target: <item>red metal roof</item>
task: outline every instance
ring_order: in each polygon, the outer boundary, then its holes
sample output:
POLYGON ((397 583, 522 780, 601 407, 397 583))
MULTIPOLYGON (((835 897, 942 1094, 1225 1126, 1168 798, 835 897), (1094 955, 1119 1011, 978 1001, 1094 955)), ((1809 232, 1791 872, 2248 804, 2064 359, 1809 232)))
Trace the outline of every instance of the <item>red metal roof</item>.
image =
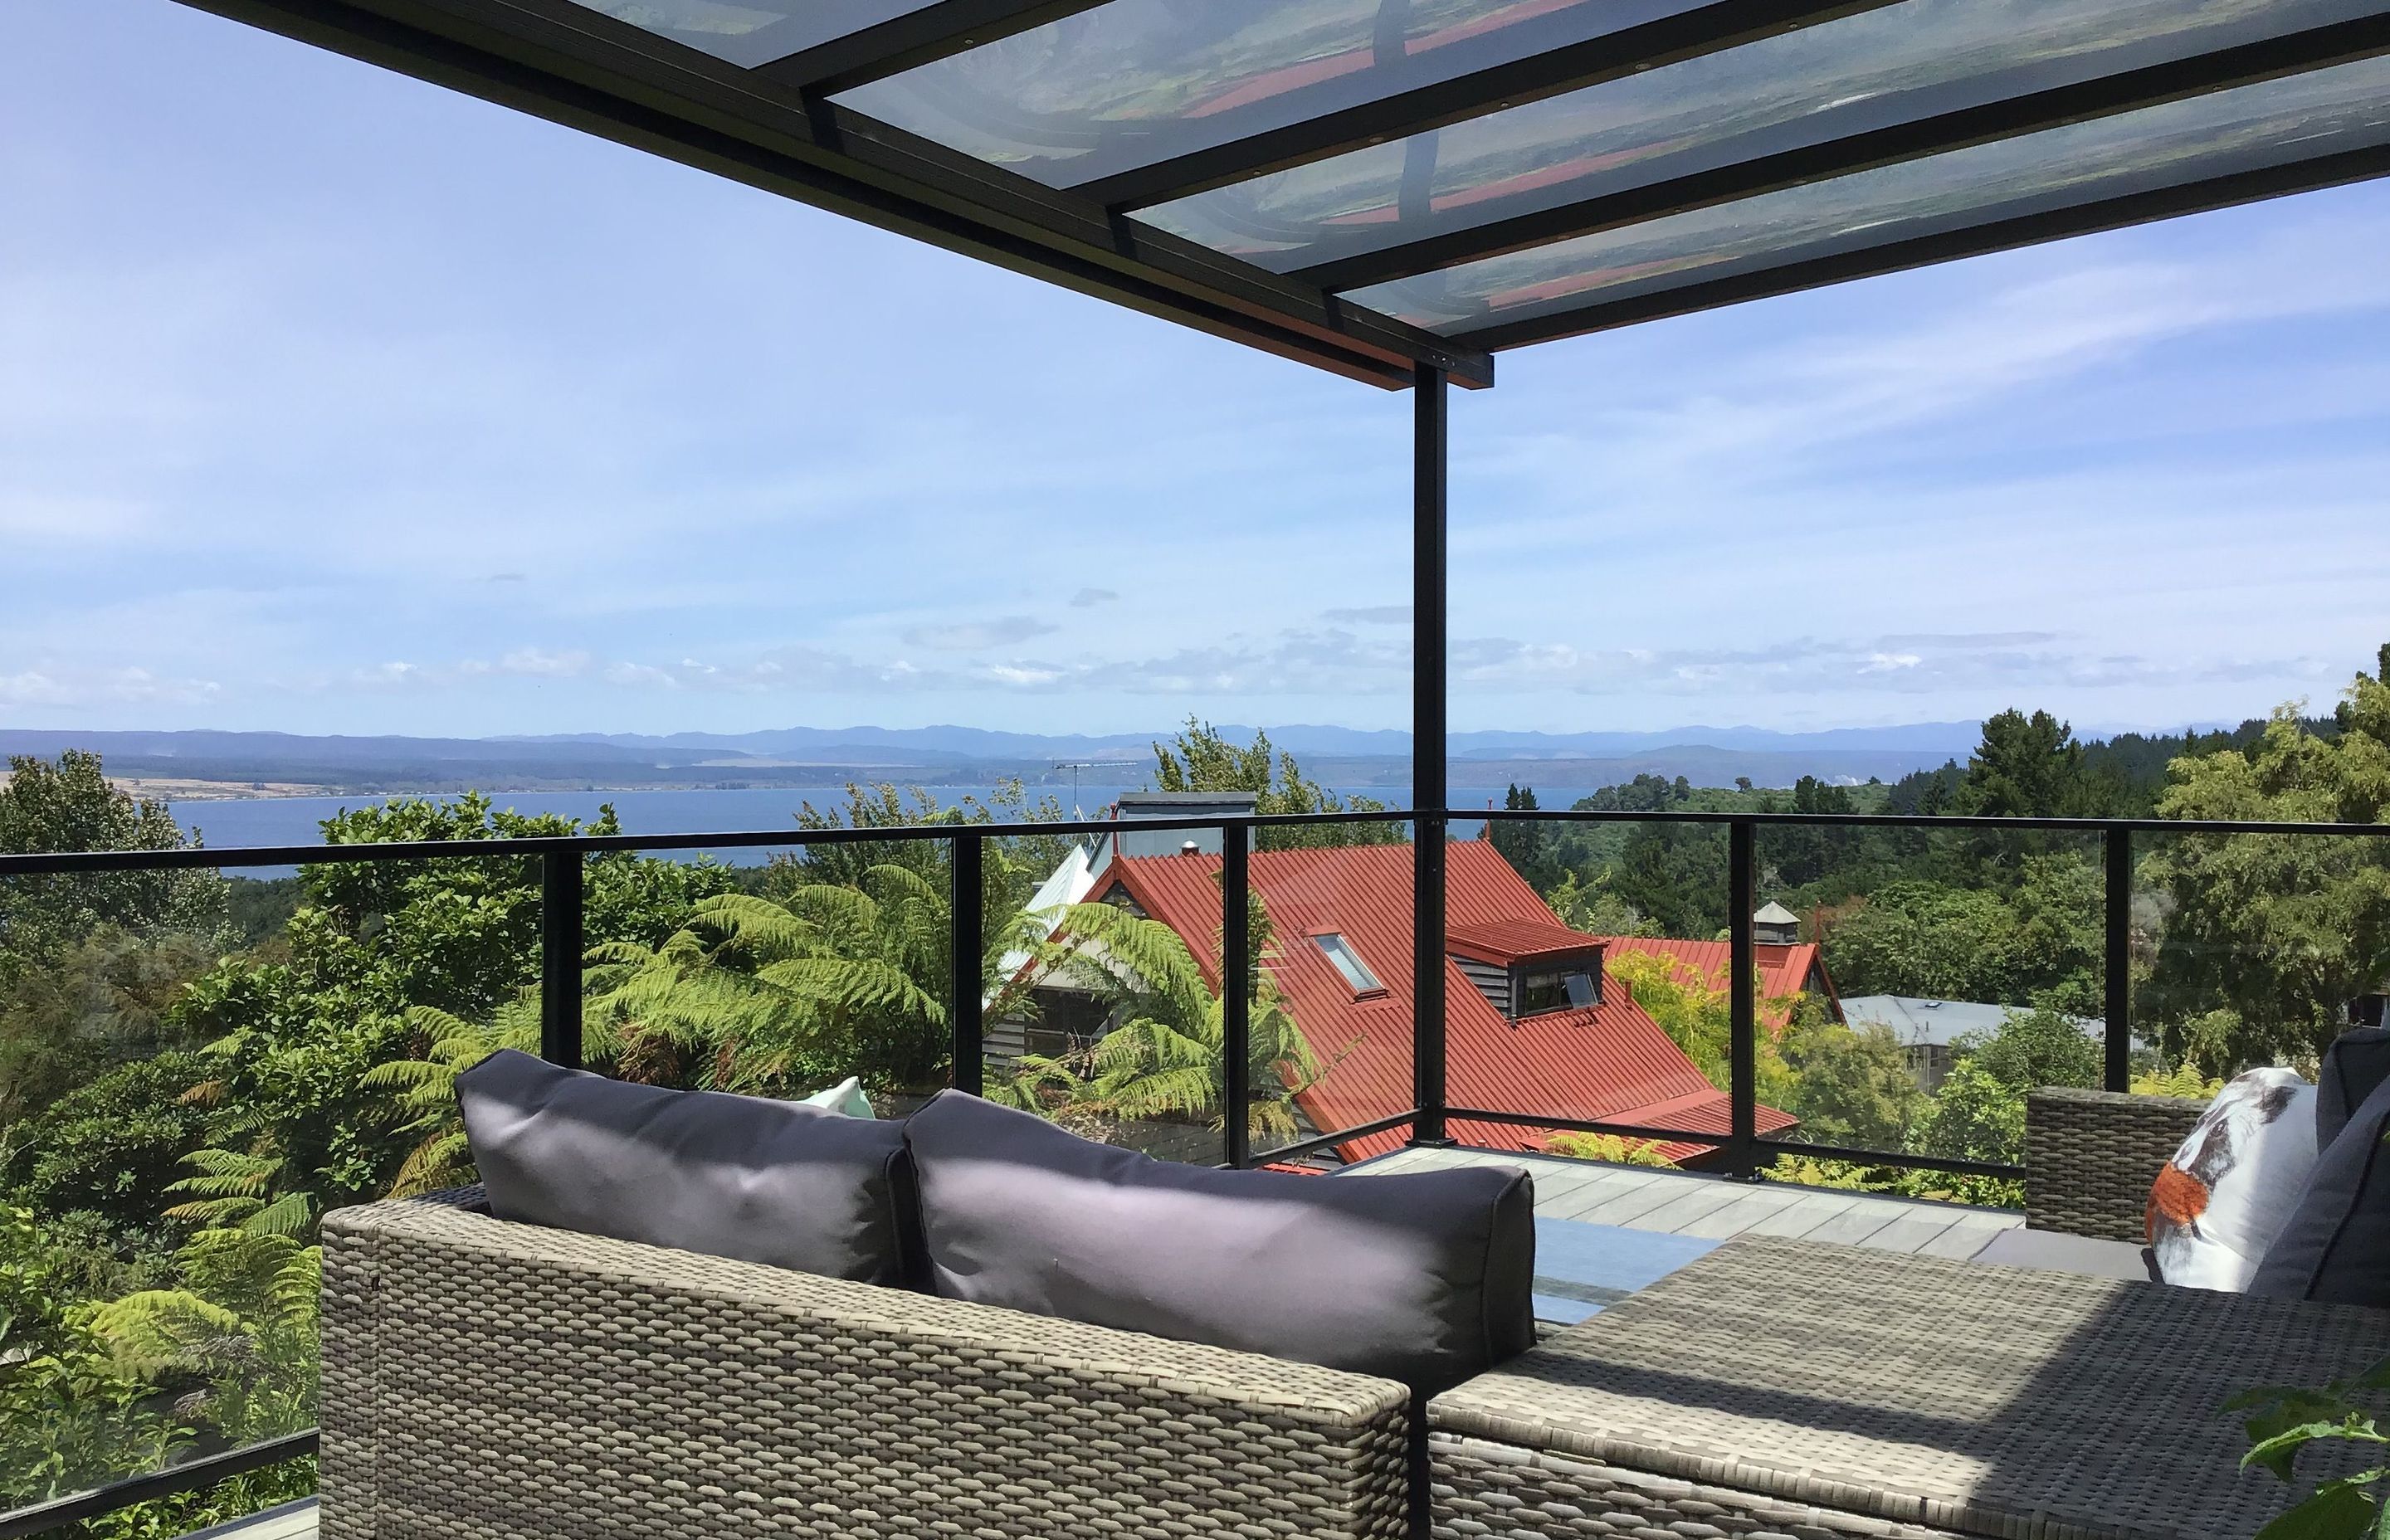
POLYGON ((1549 956, 1585 953, 1600 947, 1599 940, 1568 927, 1547 916, 1544 919, 1510 919, 1473 925, 1448 925, 1446 931, 1446 950, 1455 955, 1488 963, 1510 964, 1549 956))
MULTIPOLYGON (((1754 947, 1763 998, 1785 998, 1806 990, 1813 976, 1820 982, 1831 1004, 1833 992, 1817 943, 1789 944, 1760 944, 1754 947)), ((1612 953, 1637 952, 1670 957, 1716 988, 1725 988, 1730 966, 1730 949, 1728 942, 1641 937, 1598 937, 1612 953)))
MULTIPOLYGON (((1266 965, 1325 1072, 1297 1101, 1316 1127, 1335 1131, 1414 1107, 1412 1048, 1414 854, 1407 844, 1254 853, 1251 866, 1253 888, 1271 919, 1275 941, 1266 965), (1312 938, 1341 932, 1386 988, 1357 998, 1312 938)), ((1606 988, 1601 1006, 1511 1020, 1497 1010, 1446 957, 1447 1084, 1450 1104, 1498 1111, 1639 1123, 1723 1134, 1729 1129, 1728 1100, 1621 987, 1606 988)), ((1118 888, 1187 940, 1217 988, 1216 949, 1221 919, 1217 855, 1117 857, 1100 877, 1093 899, 1118 888)), ((1546 940, 1560 928, 1537 895, 1488 843, 1457 841, 1448 851, 1446 904, 1451 927, 1529 927, 1546 940)), ((1553 1129, 1455 1120, 1451 1136, 1481 1149, 1541 1150, 1553 1129)), ((1397 1130, 1341 1144, 1347 1161, 1398 1149, 1406 1135, 1397 1130)), ((1795 1120, 1775 1109, 1759 1109, 1761 1133, 1790 1127, 1795 1120)), ((1705 1146, 1688 1143, 1664 1147, 1672 1160, 1700 1152, 1705 1146)), ((1575 947, 1597 940, 1570 930, 1575 947)))

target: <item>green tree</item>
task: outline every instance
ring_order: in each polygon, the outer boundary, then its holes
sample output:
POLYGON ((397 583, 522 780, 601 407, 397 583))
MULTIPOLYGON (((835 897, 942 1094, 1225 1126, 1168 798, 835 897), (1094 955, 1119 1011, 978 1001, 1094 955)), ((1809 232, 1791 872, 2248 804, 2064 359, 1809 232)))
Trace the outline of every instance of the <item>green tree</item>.
POLYGON ((1815 1142, 1861 1149, 1903 1150, 1926 1100, 1914 1079, 1906 1050, 1888 1028, 1870 1023, 1855 1028, 1833 1021, 1822 1008, 1809 1005, 1797 1010, 1780 1045, 1791 1074, 1786 1108, 1800 1120, 1799 1136, 1815 1142))
POLYGON ((1191 716, 1171 745, 1153 744, 1158 789, 1167 792, 1254 792, 1257 815, 1353 814, 1356 821, 1329 825, 1263 828, 1257 836, 1257 847, 1266 850, 1403 843, 1406 837, 1399 822, 1369 819, 1365 815, 1387 812, 1386 804, 1364 796, 1346 801, 1304 776, 1292 754, 1276 751, 1265 733, 1256 733, 1253 743, 1241 749, 1228 742, 1214 727, 1191 716))
POLYGON ((1727 929, 1728 843, 1724 830, 1714 827, 1657 823, 1637 826, 1610 876, 1610 889, 1637 911, 1649 917, 1659 934, 1695 939, 1715 936, 1727 929))
MULTIPOLYGON (((1539 892, 1553 889, 1570 875, 1559 858, 1552 826, 1538 820, 1489 820, 1486 827, 1488 841, 1520 876, 1539 892)), ((1511 785, 1507 789, 1504 806, 1507 810, 1531 812, 1541 810, 1533 788, 1511 785)))
MULTIPOLYGON (((212 944, 225 939, 226 913, 223 881, 211 870, 189 869, 18 877, 0 883, 0 985, 108 926, 147 940, 171 935, 194 936, 212 944)), ((99 755, 68 750, 55 763, 29 756, 10 756, 10 774, 0 787, 0 853, 180 850, 197 844, 178 827, 164 802, 132 797, 108 782, 99 755)))
MULTIPOLYGON (((2156 841, 2140 875, 2163 894, 2167 910, 2147 997, 2171 1056, 2191 1048, 2189 1023, 2221 1008, 2238 1019, 2201 1059, 2216 1069, 2318 1053, 2341 1028, 2346 1002, 2390 981, 2390 843, 2377 840, 2241 836, 2173 838, 2156 841)), ((2358 674, 2346 691, 2329 738, 2302 722, 2296 705, 2281 708, 2249 747, 2176 760, 2158 804, 2161 816, 2182 819, 2379 823, 2390 816, 2390 646, 2384 646, 2375 674, 2358 674)))
POLYGON ((1969 763, 1955 793, 1953 811, 1968 816, 2058 817, 2083 816, 2098 811, 2084 772, 2084 747, 2075 740, 2070 725, 2041 710, 2029 714, 2011 708, 1984 721, 1980 745, 1969 763))
POLYGON ((1883 994, 1998 1003, 2010 1002, 2017 987, 2008 951, 2015 915, 1996 893, 1928 882, 1906 881, 1890 884, 1827 929, 1822 943, 1827 968, 1846 996, 1883 994))
POLYGON ((1994 1033, 1963 1034, 1955 1045, 1956 1061, 1917 1130, 1917 1147, 1924 1153, 1956 1159, 2016 1163, 2023 1161, 2025 1098, 2030 1091, 2042 1086, 2097 1086, 2102 1073, 2102 1048, 2075 1021, 2050 1010, 2013 1012, 1994 1033))

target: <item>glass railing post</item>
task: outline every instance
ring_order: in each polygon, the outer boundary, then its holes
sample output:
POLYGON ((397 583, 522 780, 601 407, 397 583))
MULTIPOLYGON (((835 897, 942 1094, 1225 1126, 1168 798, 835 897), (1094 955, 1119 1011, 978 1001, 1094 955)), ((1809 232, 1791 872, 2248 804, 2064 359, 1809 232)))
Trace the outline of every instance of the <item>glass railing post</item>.
POLYGON ((2130 1083, 2130 920, 2133 882, 2133 844, 2130 828, 2111 826, 2104 832, 2105 880, 2105 939, 2103 1088, 2111 1092, 2127 1092, 2130 1083))
POLYGON ((1251 925, 1249 828, 1224 825, 1222 882, 1223 918, 1220 980, 1223 1019, 1222 1084, 1224 1160, 1231 1168, 1241 1169, 1249 1164, 1252 1090, 1251 1009, 1253 976, 1251 925))
POLYGON ((585 879, 583 853, 577 849, 549 851, 541 856, 541 1056, 549 1062, 579 1069, 583 1063, 582 968, 584 956, 585 879))
POLYGON ((950 906, 950 959, 949 1010, 953 1087, 978 1096, 983 1091, 983 846, 981 835, 958 831, 952 837, 952 886, 950 906))
POLYGON ((1729 972, 1730 1009, 1729 1073, 1730 1136, 1727 1152, 1729 1174, 1745 1179, 1756 1174, 1756 1119, 1757 1004, 1754 913, 1756 895, 1755 825, 1740 818, 1729 826, 1729 972))

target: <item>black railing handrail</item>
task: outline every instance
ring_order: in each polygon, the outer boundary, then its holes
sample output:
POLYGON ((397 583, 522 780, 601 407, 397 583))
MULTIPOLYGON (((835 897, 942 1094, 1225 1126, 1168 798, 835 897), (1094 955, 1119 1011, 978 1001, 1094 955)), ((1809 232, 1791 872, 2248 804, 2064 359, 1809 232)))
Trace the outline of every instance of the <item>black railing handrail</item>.
MULTIPOLYGON (((1445 1144, 1449 1119, 1586 1132, 1715 1148, 1729 1175, 1751 1179, 1769 1159, 1793 1154, 1983 1176, 2022 1177, 2018 1165, 1812 1144, 1760 1136, 1756 1131, 1757 969, 1753 920, 1759 829, 1775 826, 2071 833, 2102 841, 2105 870, 2106 988, 2102 1084, 2119 1092, 2129 1083, 2131 869, 2135 836, 2390 837, 2390 824, 1669 810, 1446 809, 1309 814, 1233 815, 1016 822, 928 822, 897 826, 649 834, 533 836, 358 843, 0 854, 0 878, 150 870, 297 866, 410 860, 537 859, 542 896, 542 1055, 577 1067, 582 1059, 579 982, 586 856, 654 851, 702 851, 946 840, 956 841, 950 903, 953 1084, 975 1094, 981 1087, 981 979, 984 841, 1010 838, 1217 830, 1223 835, 1223 1165, 1239 1168, 1304 1156, 1342 1143, 1408 1127, 1414 1143, 1445 1144), (1383 822, 1440 828, 1471 821, 1723 825, 1729 833, 1730 940, 1729 1129, 1682 1129, 1449 1105, 1446 1098, 1255 1153, 1239 1103, 1250 1096, 1250 1001, 1232 983, 1250 968, 1250 859, 1242 830, 1383 822)), ((0 1540, 28 1534, 315 1452, 316 1433, 313 1429, 0 1515, 0 1540)), ((1415 1009, 1413 1052, 1442 1058, 1442 1029, 1415 1009)), ((1418 1076, 1420 1087, 1442 1087, 1439 1074, 1418 1076)))
POLYGON ((2390 836, 2390 822, 2343 823, 2092 816, 2068 817, 1684 810, 1559 810, 1492 808, 1451 811, 1448 815, 1457 820, 1549 822, 1642 822, 1717 825, 1913 828, 1925 831, 1954 829, 2070 832, 2091 838, 2111 831, 2201 835, 2269 834, 2288 836, 2390 836))
POLYGON ((0 877, 65 873, 351 863, 363 861, 469 859, 689 850, 785 848, 899 841, 978 840, 1048 836, 1111 835, 1124 832, 1201 830, 1412 821, 1408 809, 1367 813, 1240 815, 1014 822, 932 822, 880 827, 608 835, 511 836, 446 840, 68 853, 0 853, 0 877))
MULTIPOLYGON (((881 827, 602 835, 506 836, 448 840, 0 854, 0 878, 72 873, 331 864, 404 860, 499 858, 569 853, 586 855, 659 851, 807 847, 890 841, 1109 835, 1133 831, 1221 830, 1418 821, 1417 809, 1388 809, 1382 812, 1211 815, 1016 822, 933 822, 881 827)), ((1445 809, 1439 816, 1448 822, 1548 822, 1892 828, 1920 830, 2049 831, 2094 837, 2115 832, 2185 836, 2390 837, 2390 822, 2347 823, 2117 817, 2066 817, 1664 810, 1488 809, 1445 809)))

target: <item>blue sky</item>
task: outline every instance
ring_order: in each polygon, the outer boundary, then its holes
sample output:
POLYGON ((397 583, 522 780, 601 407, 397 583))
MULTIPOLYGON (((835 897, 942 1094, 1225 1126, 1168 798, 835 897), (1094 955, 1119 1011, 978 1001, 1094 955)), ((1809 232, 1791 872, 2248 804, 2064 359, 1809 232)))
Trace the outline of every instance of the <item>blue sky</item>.
MULTIPOLYGON (((159 0, 22 0, 0 18, 0 725, 450 734, 950 722, 1034 731, 1138 731, 1180 719, 1407 725, 1407 402, 159 0)), ((2046 705, 2092 727, 2236 719, 2295 696, 2325 702, 2390 633, 2390 186, 2376 183, 1505 354, 1499 388, 1455 401, 1453 725, 1574 730, 1733 722, 1799 728, 1972 718, 2010 704, 2046 705)))

